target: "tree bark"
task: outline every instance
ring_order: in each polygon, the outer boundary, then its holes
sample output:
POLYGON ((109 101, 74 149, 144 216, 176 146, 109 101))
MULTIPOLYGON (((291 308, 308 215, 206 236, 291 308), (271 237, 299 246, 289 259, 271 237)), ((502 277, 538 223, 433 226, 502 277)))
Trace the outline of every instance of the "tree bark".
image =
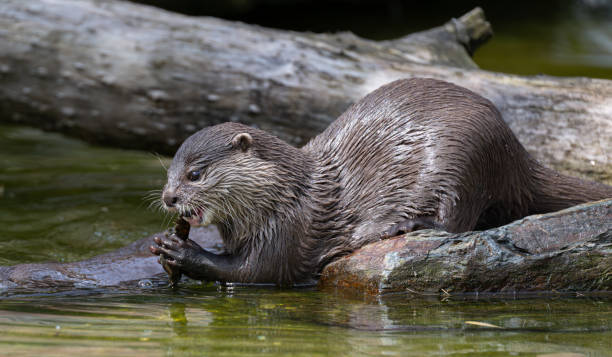
POLYGON ((72 134, 93 142, 172 153, 184 138, 202 127, 226 121, 237 121, 267 130, 296 145, 300 145, 321 131, 353 102, 384 83, 400 78, 419 76, 439 78, 467 87, 492 100, 521 141, 538 159, 563 171, 587 174, 612 183, 612 166, 609 149, 612 145, 612 81, 581 78, 523 77, 478 70, 468 55, 490 36, 490 28, 479 9, 437 28, 390 41, 375 42, 359 38, 349 33, 331 34, 294 33, 210 18, 188 17, 145 6, 117 1, 69 0, 4 0, 0 5, 0 120, 31 125, 72 134))

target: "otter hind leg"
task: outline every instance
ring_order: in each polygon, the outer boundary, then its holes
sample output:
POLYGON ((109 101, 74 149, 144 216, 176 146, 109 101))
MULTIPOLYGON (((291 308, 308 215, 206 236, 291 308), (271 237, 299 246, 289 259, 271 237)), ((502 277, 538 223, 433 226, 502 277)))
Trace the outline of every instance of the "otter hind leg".
POLYGON ((434 217, 430 216, 422 216, 406 220, 393 225, 382 233, 380 239, 386 239, 415 231, 425 229, 429 229, 446 230, 444 226, 436 221, 434 217))

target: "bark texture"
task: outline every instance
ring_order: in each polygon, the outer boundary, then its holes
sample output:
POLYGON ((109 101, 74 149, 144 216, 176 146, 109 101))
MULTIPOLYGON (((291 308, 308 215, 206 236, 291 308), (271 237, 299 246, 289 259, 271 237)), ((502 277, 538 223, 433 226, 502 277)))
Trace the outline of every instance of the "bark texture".
POLYGON ((541 161, 565 172, 578 172, 612 183, 612 166, 609 149, 612 145, 612 81, 581 78, 525 77, 479 71, 468 55, 490 36, 490 27, 479 9, 437 28, 391 41, 376 42, 362 39, 348 33, 318 35, 275 30, 210 18, 192 18, 145 6, 117 1, 71 0, 4 0, 0 5, 0 120, 62 131, 99 143, 172 153, 184 138, 202 127, 226 121, 238 121, 265 129, 298 146, 321 131, 353 102, 383 84, 399 78, 422 76, 447 80, 474 90, 493 101, 524 145, 541 161))
POLYGON ((505 226, 485 231, 456 234, 433 231, 422 231, 370 244, 330 264, 324 269, 319 284, 322 289, 351 289, 371 294, 378 294, 394 291, 406 291, 418 294, 446 294, 472 292, 487 292, 506 293, 532 291, 558 291, 562 290, 583 291, 612 290, 612 276, 609 271, 612 266, 612 199, 582 205, 550 214, 530 216, 505 226))

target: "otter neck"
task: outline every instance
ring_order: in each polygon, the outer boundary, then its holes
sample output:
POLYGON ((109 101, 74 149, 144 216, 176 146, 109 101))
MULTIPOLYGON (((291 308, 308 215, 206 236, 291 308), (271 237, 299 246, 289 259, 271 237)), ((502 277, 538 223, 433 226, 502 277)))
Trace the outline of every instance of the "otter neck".
POLYGON ((337 167, 332 158, 321 158, 288 145, 274 153, 278 179, 269 192, 273 193, 264 199, 266 206, 257 206, 257 209, 235 215, 217 224, 229 253, 254 256, 258 259, 267 259, 266 256, 281 253, 288 259, 268 258, 278 262, 285 261, 281 266, 273 266, 274 274, 283 281, 300 281, 311 278, 313 272, 317 272, 333 258, 351 251, 355 247, 348 247, 346 237, 350 235, 351 223, 342 204, 341 196, 342 192, 337 167))
POLYGON ((310 178, 314 164, 311 158, 298 149, 278 140, 256 150, 254 154, 267 161, 273 163, 274 176, 271 174, 265 190, 254 191, 251 196, 252 201, 247 204, 237 202, 231 213, 226 215, 215 223, 219 228, 228 251, 233 254, 242 253, 249 254, 254 250, 266 249, 266 245, 279 243, 269 241, 271 237, 284 236, 282 240, 294 240, 291 227, 306 229, 307 220, 301 212, 308 211, 305 200, 308 196, 307 192, 310 190, 310 178))

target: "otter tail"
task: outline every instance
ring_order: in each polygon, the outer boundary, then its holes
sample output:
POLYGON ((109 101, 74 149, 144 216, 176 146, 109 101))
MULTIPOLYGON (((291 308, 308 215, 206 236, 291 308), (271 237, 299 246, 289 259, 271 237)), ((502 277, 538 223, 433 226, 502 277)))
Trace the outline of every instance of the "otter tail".
POLYGON ((556 211, 586 202, 612 198, 612 187, 598 182, 590 181, 564 175, 540 165, 540 164, 531 165, 534 180, 531 204, 529 208, 529 214, 536 214, 556 211))

